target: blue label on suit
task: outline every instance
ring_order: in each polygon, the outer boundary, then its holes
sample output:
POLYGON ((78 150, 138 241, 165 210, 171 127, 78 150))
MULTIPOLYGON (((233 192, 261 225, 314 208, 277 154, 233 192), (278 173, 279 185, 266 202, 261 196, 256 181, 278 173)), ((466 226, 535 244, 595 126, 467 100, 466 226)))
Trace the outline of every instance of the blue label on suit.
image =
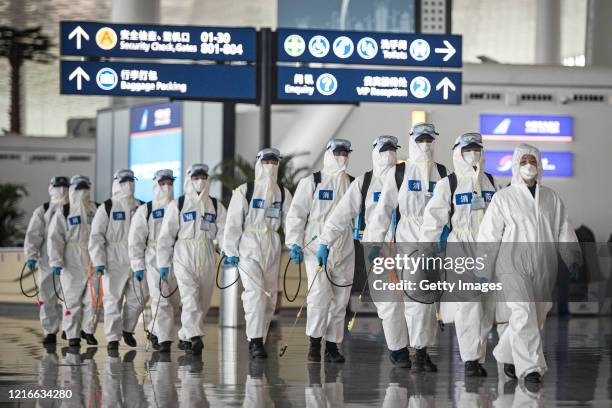
POLYGON ((461 205, 470 204, 472 201, 472 194, 471 192, 469 193, 464 193, 456 194, 455 197, 455 205, 461 205))
POLYGON ((77 225, 81 224, 81 217, 79 216, 72 216, 74 217, 69 217, 68 220, 69 224, 73 226, 73 225, 77 225))
POLYGON ((190 211, 192 212, 187 212, 183 213, 182 217, 184 222, 189 222, 194 221, 196 217, 196 212, 194 211, 190 211))
POLYGON ((428 192, 433 192, 433 191, 435 187, 437 182, 433 181, 430 181, 429 183, 429 187, 428 192))
POLYGON ((164 210, 163 208, 161 209, 157 209, 152 211, 152 217, 155 219, 163 218, 164 214, 164 210))
POLYGON ((381 193, 382 192, 373 192, 373 202, 377 203, 379 200, 381 193))
POLYGON ((215 223, 216 219, 216 214, 209 213, 205 213, 204 216, 205 221, 209 222, 210 223, 215 223))
POLYGON ((408 191, 420 191, 422 190, 421 181, 419 180, 408 180, 408 191))
POLYGON ((118 212, 113 212, 112 215, 113 220, 118 221, 123 221, 126 219, 125 214, 125 212, 121 211, 116 211, 118 212))
POLYGON ((495 191, 482 191, 482 194, 486 202, 490 202, 492 200, 493 196, 495 193, 495 191))
POLYGON ((333 200, 333 190, 319 190, 319 200, 333 200))
POLYGON ((254 198, 253 200, 252 198, 252 208, 262 209, 265 208, 265 200, 263 199, 258 199, 254 198))

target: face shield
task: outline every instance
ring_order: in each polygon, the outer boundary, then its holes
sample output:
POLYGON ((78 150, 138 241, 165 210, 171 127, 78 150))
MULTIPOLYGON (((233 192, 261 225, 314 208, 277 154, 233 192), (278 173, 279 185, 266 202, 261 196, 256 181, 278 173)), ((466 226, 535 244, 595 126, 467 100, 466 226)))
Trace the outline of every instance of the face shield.
POLYGON ((345 171, 347 167, 349 158, 348 155, 352 150, 350 141, 343 139, 333 139, 328 142, 324 156, 324 170, 329 174, 335 175, 345 171))

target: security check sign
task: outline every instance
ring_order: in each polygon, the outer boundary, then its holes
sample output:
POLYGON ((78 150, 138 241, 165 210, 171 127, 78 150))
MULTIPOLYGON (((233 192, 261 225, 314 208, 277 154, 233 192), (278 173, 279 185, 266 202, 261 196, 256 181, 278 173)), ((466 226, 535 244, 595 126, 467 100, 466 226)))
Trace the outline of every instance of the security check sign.
POLYGON ((278 36, 277 53, 279 62, 301 62, 404 66, 423 67, 461 68, 462 64, 462 37, 457 35, 406 34, 394 33, 308 30, 288 29, 278 29, 278 36))
POLYGON ((60 25, 60 55, 68 56, 142 58, 157 58, 226 61, 256 61, 256 29, 250 28, 207 27, 140 24, 113 24, 100 22, 62 21, 60 25))

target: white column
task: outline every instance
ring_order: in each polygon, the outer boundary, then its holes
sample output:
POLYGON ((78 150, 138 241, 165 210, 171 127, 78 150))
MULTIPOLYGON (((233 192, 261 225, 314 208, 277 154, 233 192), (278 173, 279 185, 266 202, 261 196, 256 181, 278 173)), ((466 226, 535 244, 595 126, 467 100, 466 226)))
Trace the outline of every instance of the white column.
POLYGON ((111 11, 111 21, 117 23, 160 23, 160 0, 113 0, 111 11))
POLYGON ((612 48, 610 41, 612 34, 612 1, 606 0, 589 0, 587 14, 586 53, 586 65, 603 66, 612 66, 612 48))
POLYGON ((561 32, 560 27, 561 17, 560 19, 561 0, 536 0, 536 20, 535 35, 536 39, 535 56, 535 60, 536 64, 556 65, 560 64, 560 50, 561 32))

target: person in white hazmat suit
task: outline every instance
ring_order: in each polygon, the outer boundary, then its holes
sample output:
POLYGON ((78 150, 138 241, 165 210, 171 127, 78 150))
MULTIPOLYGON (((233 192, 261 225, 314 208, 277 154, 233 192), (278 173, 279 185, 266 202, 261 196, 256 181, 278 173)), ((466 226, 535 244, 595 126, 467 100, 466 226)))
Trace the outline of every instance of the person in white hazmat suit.
POLYGON ((246 335, 249 342, 249 351, 251 358, 268 358, 264 344, 276 306, 279 267, 281 251, 281 241, 278 231, 282 226, 286 228, 286 217, 292 201, 291 193, 277 182, 280 157, 280 151, 274 148, 266 148, 257 153, 255 168, 255 180, 241 185, 233 191, 229 206, 223 241, 224 245, 224 264, 237 267, 244 289, 242 296, 246 325, 246 335))
MULTIPOLYGON (((394 232, 394 241, 417 247, 419 239, 424 209, 432 195, 436 183, 447 175, 446 167, 433 161, 435 139, 438 134, 432 124, 420 123, 413 126, 410 133, 407 162, 396 165, 396 172, 388 172, 385 178, 379 202, 371 216, 364 234, 364 242, 374 243, 368 255, 369 262, 379 256, 381 246, 390 227, 394 232), (404 173, 402 178, 400 168, 404 173)), ((436 372, 438 367, 431 361, 426 348, 435 342, 436 333, 435 306, 418 302, 411 299, 405 299, 404 303, 395 301, 381 302, 377 305, 379 316, 389 315, 399 317, 402 310, 406 324, 400 324, 400 320, 390 326, 391 338, 396 338, 406 345, 406 325, 411 347, 416 349, 414 368, 417 372, 423 371, 436 372), (397 308, 403 309, 398 313, 397 308)), ((412 366, 408 356, 402 356, 402 359, 408 358, 406 366, 412 366)))
POLYGON ((354 272, 355 256, 351 223, 347 223, 343 232, 331 247, 331 254, 327 266, 329 274, 334 283, 330 282, 324 271, 318 272, 319 264, 316 257, 316 240, 304 252, 303 247, 315 236, 319 237, 328 216, 344 195, 350 184, 351 178, 346 172, 349 154, 352 150, 350 141, 342 139, 333 139, 327 144, 324 156, 323 169, 309 177, 302 179, 297 186, 287 218, 285 242, 291 250, 289 256, 296 264, 305 259, 309 291, 307 302, 307 313, 306 334, 309 338, 308 362, 321 362, 321 339, 326 338, 325 362, 345 362, 344 358, 338 349, 338 344, 342 343, 344 332, 344 321, 351 290, 349 286, 340 287, 335 285, 345 285, 352 282, 354 272))
POLYGON ((184 195, 168 204, 158 237, 157 248, 157 262, 161 279, 168 285, 171 268, 177 281, 182 303, 182 312, 181 317, 182 327, 180 335, 187 343, 183 345, 184 350, 190 348, 193 355, 201 355, 203 347, 204 325, 205 318, 210 307, 215 278, 215 239, 220 246, 222 240, 226 217, 225 207, 215 198, 209 196, 208 166, 204 164, 194 164, 189 168, 184 184, 184 195))
POLYGON ((128 237, 130 224, 135 212, 142 202, 134 198, 134 173, 130 170, 125 169, 115 172, 112 188, 112 197, 105 201, 98 209, 94 217, 88 246, 95 273, 103 274, 104 308, 104 328, 108 350, 118 350, 119 340, 122 336, 126 344, 132 347, 137 345, 133 334, 140 315, 148 298, 148 291, 145 283, 136 281, 132 276, 128 250, 128 237))
POLYGON ((88 177, 76 175, 70 179, 69 202, 56 212, 50 222, 48 236, 48 251, 49 263, 54 274, 58 275, 64 296, 65 307, 71 313, 64 313, 63 322, 63 327, 71 347, 80 347, 80 338, 84 338, 89 346, 99 344, 94 336, 94 315, 97 311, 96 306, 100 292, 96 286, 97 275, 91 277, 93 287, 89 287, 89 275, 90 259, 87 246, 90 234, 92 220, 96 211, 97 204, 90 199, 91 183, 88 177))
MULTIPOLYGON (((372 169, 354 180, 339 202, 327 217, 319 238, 320 245, 316 255, 318 264, 328 263, 329 248, 334 246, 337 240, 344 239, 347 229, 355 222, 356 238, 360 238, 359 233, 370 223, 371 215, 379 200, 383 181, 388 172, 395 167, 397 160, 398 139, 394 136, 387 135, 376 138, 373 142, 372 159, 372 169)), ((406 348, 407 341, 391 337, 398 322, 388 316, 379 313, 379 317, 383 320, 383 327, 388 347, 391 351, 391 360, 396 364, 402 364, 403 359, 409 354, 406 348)))
MULTIPOLYGON (((512 160, 512 176, 511 185, 495 194, 481 223, 478 235, 478 243, 501 243, 496 248, 497 255, 485 253, 490 261, 495 260, 495 278, 502 284, 507 306, 510 310, 509 324, 492 353, 497 361, 504 364, 504 372, 510 377, 524 379, 525 383, 539 384, 547 368, 543 352, 542 333, 546 315, 552 306, 550 299, 556 278, 559 254, 573 274, 577 269, 582 259, 576 236, 563 203, 556 192, 541 184, 543 170, 540 150, 525 143, 515 148, 512 160)), ((480 278, 491 279, 491 269, 486 269, 480 278)))
POLYGON ((163 169, 156 171, 153 180, 153 200, 140 206, 134 215, 130 227, 128 238, 128 247, 131 266, 137 281, 142 281, 146 275, 146 279, 151 300, 151 312, 155 319, 151 321, 149 329, 149 337, 155 350, 165 353, 170 352, 174 329, 174 320, 180 308, 180 295, 176 292, 172 293, 171 289, 178 287, 173 273, 166 277, 167 286, 162 289, 164 296, 160 296, 160 274, 157 265, 157 239, 160 233, 162 223, 167 206, 174 198, 173 186, 175 178, 171 169, 163 169))
POLYGON ((51 178, 48 189, 50 201, 36 208, 31 217, 25 234, 24 245, 24 253, 28 269, 35 274, 38 264, 37 282, 39 293, 39 318, 44 336, 42 344, 56 344, 56 334, 59 330, 61 319, 62 307, 54 292, 53 277, 48 261, 47 247, 48 225, 54 213, 68 202, 68 196, 69 178, 62 176, 56 176, 51 178))
MULTIPOLYGON (((473 258, 476 256, 472 246, 476 241, 480 224, 487 207, 496 191, 493 177, 483 172, 483 149, 482 136, 478 133, 466 133, 457 138, 453 147, 453 156, 454 173, 436 183, 431 199, 425 208, 419 242, 425 245, 436 246, 448 225, 451 229, 447 239, 449 244, 446 255, 453 258, 469 256, 473 258), (459 243, 469 243, 465 247, 459 243)), ((493 322, 493 311, 492 302, 484 303, 479 298, 473 301, 449 302, 450 314, 454 320, 461 358, 465 365, 465 375, 469 377, 487 376, 482 364, 485 359, 487 337, 493 322)), ((427 253, 434 252, 428 249, 427 253)))

